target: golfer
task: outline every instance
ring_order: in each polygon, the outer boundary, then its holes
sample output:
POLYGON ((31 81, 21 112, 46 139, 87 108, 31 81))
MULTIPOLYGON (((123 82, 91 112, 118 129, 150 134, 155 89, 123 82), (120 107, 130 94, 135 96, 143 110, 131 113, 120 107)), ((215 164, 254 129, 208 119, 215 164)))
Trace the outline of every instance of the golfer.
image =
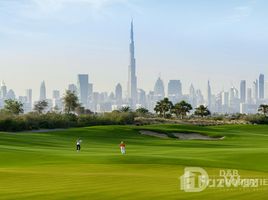
POLYGON ((76 150, 79 151, 80 151, 81 147, 81 143, 82 141, 79 137, 76 142, 76 150))
POLYGON ((126 148, 125 150, 126 146, 125 144, 122 140, 120 144, 120 149, 122 154, 126 154, 126 148))

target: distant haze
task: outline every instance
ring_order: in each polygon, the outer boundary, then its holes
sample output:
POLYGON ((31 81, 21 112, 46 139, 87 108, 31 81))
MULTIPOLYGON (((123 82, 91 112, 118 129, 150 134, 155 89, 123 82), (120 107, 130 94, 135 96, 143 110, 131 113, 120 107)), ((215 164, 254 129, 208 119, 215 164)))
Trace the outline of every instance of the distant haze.
POLYGON ((268 2, 264 0, 227 0, 223 1, 195 0, 167 0, 163 1, 145 0, 1 0, 0 5, 0 80, 4 80, 8 88, 14 89, 17 95, 24 95, 26 89, 32 87, 34 98, 38 97, 41 80, 45 80, 49 98, 54 88, 64 91, 68 84, 77 82, 77 73, 88 73, 90 82, 94 84, 94 91, 113 91, 119 81, 122 85, 125 92, 127 88, 127 73, 129 61, 129 35, 131 18, 134 18, 134 26, 136 51, 138 87, 147 91, 152 90, 155 82, 160 74, 167 88, 168 79, 181 79, 184 93, 188 93, 191 82, 196 87, 205 91, 207 80, 210 80, 213 93, 223 89, 227 90, 233 85, 237 87, 241 79, 249 80, 249 87, 261 72, 268 77, 268 15, 267 10, 268 2))

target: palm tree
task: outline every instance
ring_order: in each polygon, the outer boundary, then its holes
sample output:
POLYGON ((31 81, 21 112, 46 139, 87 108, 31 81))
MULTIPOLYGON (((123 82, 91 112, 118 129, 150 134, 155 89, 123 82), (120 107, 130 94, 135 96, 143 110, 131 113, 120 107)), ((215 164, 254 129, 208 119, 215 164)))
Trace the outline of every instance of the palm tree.
POLYGON ((34 106, 34 110, 40 114, 44 112, 44 111, 48 106, 48 102, 45 100, 41 100, 43 101, 38 101, 34 106))
POLYGON ((267 115, 268 113, 268 105, 265 104, 261 104, 258 109, 258 111, 265 115, 267 115))
POLYGON ((195 108, 195 114, 194 112, 195 115, 203 117, 206 116, 210 115, 211 113, 208 108, 207 106, 201 105, 199 107, 195 108))
POLYGON ((188 114, 186 113, 189 113, 192 109, 192 108, 191 104, 190 104, 183 100, 183 101, 180 102, 175 104, 173 109, 173 113, 175 113, 178 118, 180 116, 181 119, 184 119, 182 118, 188 114))
POLYGON ((8 112, 9 113, 16 115, 20 115, 19 114, 24 112, 23 108, 23 104, 20 102, 15 100, 9 99, 4 101, 6 102, 5 103, 4 110, 8 112))
POLYGON ((73 92, 69 90, 67 90, 63 99, 64 103, 64 109, 67 114, 71 114, 70 113, 75 111, 77 107, 81 106, 80 105, 78 101, 78 99, 77 95, 73 92))
POLYGON ((145 115, 149 113, 149 110, 145 108, 141 107, 137 109, 136 108, 136 112, 140 114, 145 115))
POLYGON ((121 107, 119 111, 122 112, 131 112, 132 111, 130 107, 128 106, 125 106, 121 107))
POLYGON ((165 118, 166 118, 166 114, 172 110, 173 106, 172 102, 171 101, 170 102, 168 98, 164 98, 163 100, 157 102, 157 103, 154 109, 156 113, 159 113, 159 115, 164 117, 165 118))

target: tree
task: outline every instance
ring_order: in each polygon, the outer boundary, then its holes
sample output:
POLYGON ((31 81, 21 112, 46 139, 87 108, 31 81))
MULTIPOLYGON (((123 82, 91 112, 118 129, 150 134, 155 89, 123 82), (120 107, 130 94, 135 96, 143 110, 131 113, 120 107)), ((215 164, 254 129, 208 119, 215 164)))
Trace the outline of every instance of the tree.
POLYGON ((140 114, 145 115, 149 113, 149 110, 145 108, 141 107, 137 109, 136 108, 136 112, 140 114))
POLYGON ((183 100, 183 101, 180 102, 175 104, 173 109, 173 113, 175 113, 178 118, 180 116, 181 119, 184 119, 182 118, 188 114, 186 113, 189 113, 192 109, 192 108, 191 104, 190 104, 183 100))
POLYGON ((64 110, 67 114, 71 114, 69 113, 74 112, 77 107, 82 106, 79 103, 77 95, 73 92, 69 90, 67 90, 63 99, 64 103, 64 110))
POLYGON ((268 105, 265 104, 261 104, 258 109, 258 111, 265 115, 267 115, 268 113, 268 105))
POLYGON ((128 106, 125 106, 121 107, 119 111, 122 112, 131 112, 132 111, 130 107, 128 106))
POLYGON ((159 115, 164 117, 165 118, 166 118, 166 114, 172 110, 173 106, 172 102, 171 101, 170 102, 168 98, 164 98, 163 100, 157 102, 157 103, 154 109, 157 114, 159 113, 159 115))
POLYGON ((40 100, 42 101, 38 101, 34 106, 34 110, 40 114, 43 113, 48 106, 48 102, 45 100, 40 100))
POLYGON ((206 116, 210 115, 211 113, 208 108, 207 106, 201 105, 199 107, 195 108, 195 114, 194 112, 195 115, 203 117, 206 116))
POLYGON ((89 109, 85 109, 83 106, 79 105, 80 106, 76 107, 75 111, 77 115, 84 115, 82 114, 86 115, 90 115, 94 113, 89 109))
POLYGON ((23 104, 20 102, 15 100, 9 99, 4 101, 6 102, 5 103, 4 110, 9 113, 13 114, 18 115, 24 112, 23 108, 23 104))

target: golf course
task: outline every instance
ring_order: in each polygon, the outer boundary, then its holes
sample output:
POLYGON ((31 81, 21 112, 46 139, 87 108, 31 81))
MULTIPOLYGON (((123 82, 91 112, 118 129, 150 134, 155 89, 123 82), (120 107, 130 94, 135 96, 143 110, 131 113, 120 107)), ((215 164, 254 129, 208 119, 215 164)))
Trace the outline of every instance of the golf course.
POLYGON ((242 177, 268 179, 268 125, 232 125, 210 126, 178 125, 159 125, 131 126, 112 125, 110 126, 94 126, 82 128, 75 128, 51 131, 8 133, 10 132, 0 132, 0 199, 9 200, 64 199, 85 200, 122 199, 141 200, 163 200, 167 199, 188 200, 268 200, 268 186, 253 188, 234 187, 226 188, 208 188, 201 192, 192 193, 181 190, 180 179, 184 172, 184 167, 200 167, 206 170, 210 176, 217 176, 219 170, 236 169, 242 177), (192 140, 175 138, 173 133, 181 133, 188 134, 192 133, 209 136, 212 140, 192 140), (166 135, 167 137, 156 137, 152 135, 141 134, 141 131, 149 131, 166 135), (120 141, 126 142, 126 154, 122 155, 119 148, 120 141), (81 138, 81 152, 76 151, 76 138, 81 138))

